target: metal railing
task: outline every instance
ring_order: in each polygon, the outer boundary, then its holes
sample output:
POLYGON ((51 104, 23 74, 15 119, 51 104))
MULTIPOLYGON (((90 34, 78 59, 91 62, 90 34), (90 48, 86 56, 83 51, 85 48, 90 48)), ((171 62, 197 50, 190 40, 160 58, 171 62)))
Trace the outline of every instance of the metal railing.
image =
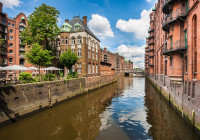
POLYGON ((186 16, 187 12, 186 14, 186 7, 181 7, 177 9, 170 14, 165 16, 165 18, 163 20, 162 26, 164 26, 171 22, 176 20, 177 18, 182 16, 186 16))
POLYGON ((167 47, 165 44, 162 48, 162 52, 165 53, 175 52, 176 51, 183 50, 187 49, 187 43, 186 45, 184 40, 180 41, 182 40, 178 40, 174 42, 171 44, 170 42, 170 46, 167 47))

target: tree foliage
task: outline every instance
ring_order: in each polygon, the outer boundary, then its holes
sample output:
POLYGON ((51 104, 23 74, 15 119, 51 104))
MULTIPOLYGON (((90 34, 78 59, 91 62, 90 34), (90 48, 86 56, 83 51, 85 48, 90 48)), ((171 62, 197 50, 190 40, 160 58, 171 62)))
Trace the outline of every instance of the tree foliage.
POLYGON ((42 46, 45 49, 51 50, 50 41, 54 41, 60 30, 57 25, 58 20, 58 16, 60 13, 56 8, 45 4, 43 4, 40 6, 35 8, 35 10, 28 18, 28 25, 22 33, 21 36, 23 43, 31 46, 33 43, 37 43, 42 46))
POLYGON ((51 60, 54 58, 51 54, 51 51, 50 51, 46 49, 41 49, 43 48, 39 45, 38 44, 34 44, 31 48, 30 50, 26 51, 25 56, 26 60, 30 63, 34 65, 40 69, 40 67, 45 67, 51 64, 51 60))
POLYGON ((60 56, 59 61, 60 63, 70 70, 71 70, 73 65, 79 60, 78 56, 73 52, 70 50, 69 50, 65 52, 60 56))

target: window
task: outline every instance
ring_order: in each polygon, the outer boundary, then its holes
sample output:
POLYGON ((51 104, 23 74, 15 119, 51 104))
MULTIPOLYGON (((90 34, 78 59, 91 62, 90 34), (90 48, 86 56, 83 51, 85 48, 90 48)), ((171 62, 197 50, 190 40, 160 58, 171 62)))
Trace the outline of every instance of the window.
POLYGON ((78 44, 81 44, 82 43, 82 39, 79 35, 78 40, 78 44))
POLYGON ((96 73, 98 73, 98 65, 96 65, 96 73))
POLYGON ((9 54, 10 52, 12 55, 13 51, 14 50, 9 50, 9 54))
POLYGON ((92 53, 92 58, 94 61, 94 50, 92 53))
POLYGON ((193 53, 194 59, 193 57, 194 65, 194 71, 193 71, 196 76, 197 70, 197 17, 198 16, 194 15, 192 21, 193 27, 192 25, 193 29, 192 32, 193 32, 192 36, 194 37, 192 37, 193 41, 192 39, 193 49, 193 53))
POLYGON ((82 63, 78 64, 78 74, 81 74, 81 64, 82 63))
POLYGON ((11 23, 9 21, 8 26, 11 26, 11 23))
POLYGON ((12 24, 12 27, 14 27, 14 24, 12 24))
POLYGON ((61 40, 57 39, 57 46, 60 46, 60 41, 61 40))
POLYGON ((13 58, 9 58, 9 63, 13 63, 13 58))
POLYGON ((88 64, 88 74, 91 74, 91 66, 92 65, 88 64))
POLYGON ((68 38, 66 36, 65 41, 66 46, 68 43, 68 38))
POLYGON ((75 43, 75 39, 76 38, 72 37, 72 42, 73 46, 75 43))
POLYGON ((13 32, 13 30, 11 28, 9 32, 12 34, 13 32))
POLYGON ((2 20, 2 23, 5 24, 6 23, 5 20, 2 20))
POLYGON ((173 56, 170 56, 170 65, 172 68, 173 64, 173 56))
POLYGON ((94 63, 92 66, 92 72, 94 75, 94 63))
POLYGON ((9 46, 12 47, 13 47, 13 43, 10 43, 9 46))
POLYGON ((75 72, 75 65, 73 65, 72 68, 72 72, 75 72))
POLYGON ((79 48, 78 51, 78 57, 81 57, 82 53, 81 55, 81 48, 79 48))
POLYGON ((64 45, 64 37, 62 37, 62 45, 64 45))
POLYGON ((10 40, 13 40, 13 36, 10 36, 10 40))
POLYGON ((91 55, 91 51, 89 50, 88 50, 88 57, 89 59, 91 55))
POLYGON ((98 54, 96 52, 96 60, 98 60, 98 54))

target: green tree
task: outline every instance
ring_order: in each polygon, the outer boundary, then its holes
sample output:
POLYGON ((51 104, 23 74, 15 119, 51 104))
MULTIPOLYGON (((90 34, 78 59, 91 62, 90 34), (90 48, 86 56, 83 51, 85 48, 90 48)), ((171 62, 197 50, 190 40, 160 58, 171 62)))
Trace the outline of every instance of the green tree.
POLYGON ((73 52, 70 50, 69 50, 65 52, 60 56, 59 60, 60 64, 65 65, 63 66, 70 70, 70 74, 72 70, 72 67, 79 59, 77 55, 73 52))
POLYGON ((21 36, 23 43, 29 45, 30 47, 33 43, 37 43, 40 45, 45 49, 51 50, 50 42, 55 40, 56 36, 59 34, 60 30, 57 25, 58 20, 58 16, 60 13, 56 8, 45 4, 43 4, 40 6, 35 8, 35 10, 28 18, 28 25, 22 33, 21 36))
POLYGON ((51 64, 51 60, 55 57, 51 55, 52 52, 46 49, 42 49, 42 47, 41 46, 37 44, 33 44, 31 48, 29 49, 31 50, 26 51, 25 56, 26 60, 30 63, 34 65, 39 68, 39 72, 40 72, 40 68, 43 67, 45 67, 51 64))

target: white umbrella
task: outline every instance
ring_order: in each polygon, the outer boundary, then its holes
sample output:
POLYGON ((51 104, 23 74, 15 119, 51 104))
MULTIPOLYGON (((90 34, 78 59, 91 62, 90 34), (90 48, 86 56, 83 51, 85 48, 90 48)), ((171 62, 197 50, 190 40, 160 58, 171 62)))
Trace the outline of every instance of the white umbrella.
POLYGON ((35 67, 28 67, 29 69, 34 70, 39 70, 39 68, 35 67))
POLYGON ((46 67, 48 68, 44 68, 40 70, 47 70, 45 71, 52 70, 64 70, 56 67, 46 67))
POLYGON ((14 71, 23 70, 21 71, 26 70, 32 70, 28 68, 23 66, 17 65, 10 65, 12 66, 8 66, 0 68, 0 70, 12 70, 14 71))

